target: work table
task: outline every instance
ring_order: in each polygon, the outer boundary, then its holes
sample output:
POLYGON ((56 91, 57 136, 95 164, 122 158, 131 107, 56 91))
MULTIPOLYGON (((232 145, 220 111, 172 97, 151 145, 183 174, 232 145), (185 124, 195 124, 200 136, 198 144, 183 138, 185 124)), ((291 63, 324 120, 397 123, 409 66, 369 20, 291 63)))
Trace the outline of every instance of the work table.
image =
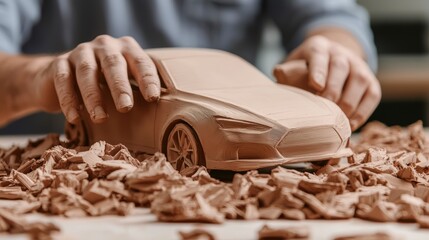
MULTIPOLYGON (((418 228, 417 224, 411 223, 380 223, 365 221, 359 219, 341 220, 306 220, 302 221, 280 220, 256 220, 252 221, 234 220, 227 221, 222 224, 175 223, 170 223, 158 222, 155 216, 150 213, 149 209, 141 208, 137 208, 133 210, 132 214, 125 217, 119 216, 85 217, 87 218, 68 218, 57 216, 49 216, 37 213, 26 215, 28 221, 35 220, 52 222, 56 224, 61 228, 61 232, 57 235, 59 239, 166 239, 179 239, 178 231, 189 231, 197 227, 200 227, 209 231, 215 235, 216 239, 257 239, 257 233, 261 227, 265 224, 276 227, 283 226, 308 226, 310 230, 311 239, 318 239, 327 240, 342 235, 382 232, 388 233, 400 239, 428 239, 429 234, 429 230, 423 230, 418 228)), ((37 136, 2 136, 0 139, 0 147, 8 147, 13 144, 17 144, 21 145, 26 144, 29 139, 37 138, 37 136)), ((0 239, 28 239, 26 235, 11 235, 0 234, 0 239)), ((12 206, 20 201, 11 201, 1 200, 0 206, 12 206)))

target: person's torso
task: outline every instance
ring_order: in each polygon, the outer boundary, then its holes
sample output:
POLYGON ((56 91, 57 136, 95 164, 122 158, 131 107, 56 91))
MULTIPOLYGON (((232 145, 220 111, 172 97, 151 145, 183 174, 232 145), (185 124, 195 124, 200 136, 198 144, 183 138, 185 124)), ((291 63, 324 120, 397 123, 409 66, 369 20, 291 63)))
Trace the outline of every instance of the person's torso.
POLYGON ((130 36, 135 38, 143 48, 172 47, 200 47, 222 49, 240 55, 249 61, 254 62, 260 39, 263 22, 263 2, 258 0, 125 0, 44 0, 42 7, 42 16, 39 22, 35 25, 29 38, 23 46, 23 53, 56 53, 70 50, 80 43, 90 41, 100 34, 107 34, 115 37, 130 36))

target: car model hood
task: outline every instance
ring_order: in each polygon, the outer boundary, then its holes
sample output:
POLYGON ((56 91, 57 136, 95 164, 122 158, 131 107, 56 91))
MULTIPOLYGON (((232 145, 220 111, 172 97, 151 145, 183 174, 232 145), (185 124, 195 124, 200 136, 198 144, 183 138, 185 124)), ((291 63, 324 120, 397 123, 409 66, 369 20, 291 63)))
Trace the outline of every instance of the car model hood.
POLYGON ((240 109, 251 112, 276 122, 288 128, 311 126, 334 124, 338 112, 334 110, 332 106, 329 106, 324 99, 308 92, 292 87, 276 84, 265 85, 256 87, 248 87, 229 89, 201 90, 194 90, 193 93, 235 106, 240 109))

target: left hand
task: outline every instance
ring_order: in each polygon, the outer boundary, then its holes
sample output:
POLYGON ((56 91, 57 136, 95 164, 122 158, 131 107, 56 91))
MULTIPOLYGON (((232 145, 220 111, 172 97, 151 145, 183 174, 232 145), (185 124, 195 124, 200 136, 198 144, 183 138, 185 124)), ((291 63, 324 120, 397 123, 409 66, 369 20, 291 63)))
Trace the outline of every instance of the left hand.
POLYGON ((340 44, 330 40, 322 36, 312 36, 306 40, 303 44, 290 53, 285 62, 275 67, 274 71, 274 75, 279 83, 298 87, 309 91, 331 100, 339 105, 349 119, 352 130, 355 130, 365 122, 373 112, 379 103, 381 98, 381 91, 380 84, 367 64, 361 57, 340 44))

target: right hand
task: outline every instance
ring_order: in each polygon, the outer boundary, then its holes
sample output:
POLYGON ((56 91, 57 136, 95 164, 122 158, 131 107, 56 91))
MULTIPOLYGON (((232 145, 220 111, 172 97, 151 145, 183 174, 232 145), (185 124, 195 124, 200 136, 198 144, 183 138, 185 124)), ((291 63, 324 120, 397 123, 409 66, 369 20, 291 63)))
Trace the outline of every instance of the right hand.
POLYGON ((103 102, 101 91, 99 85, 99 80, 102 73, 106 81, 118 112, 127 112, 132 108, 134 103, 132 91, 129 81, 129 73, 137 81, 141 93, 146 101, 157 101, 160 96, 160 81, 154 63, 134 39, 130 37, 115 38, 105 35, 100 35, 90 42, 80 44, 74 49, 62 55, 53 58, 44 69, 35 76, 35 81, 38 101, 42 109, 49 112, 62 111, 69 122, 75 123, 80 119, 79 111, 83 106, 79 99, 79 93, 82 97, 83 103, 93 122, 98 123, 102 122, 108 118, 103 102))
POLYGON ((381 97, 381 91, 380 84, 368 65, 360 55, 348 48, 323 36, 312 36, 293 51, 290 54, 285 62, 277 66, 274 70, 274 75, 279 83, 295 86, 314 93, 337 103, 350 120, 350 126, 353 131, 364 124, 379 104, 381 97))

